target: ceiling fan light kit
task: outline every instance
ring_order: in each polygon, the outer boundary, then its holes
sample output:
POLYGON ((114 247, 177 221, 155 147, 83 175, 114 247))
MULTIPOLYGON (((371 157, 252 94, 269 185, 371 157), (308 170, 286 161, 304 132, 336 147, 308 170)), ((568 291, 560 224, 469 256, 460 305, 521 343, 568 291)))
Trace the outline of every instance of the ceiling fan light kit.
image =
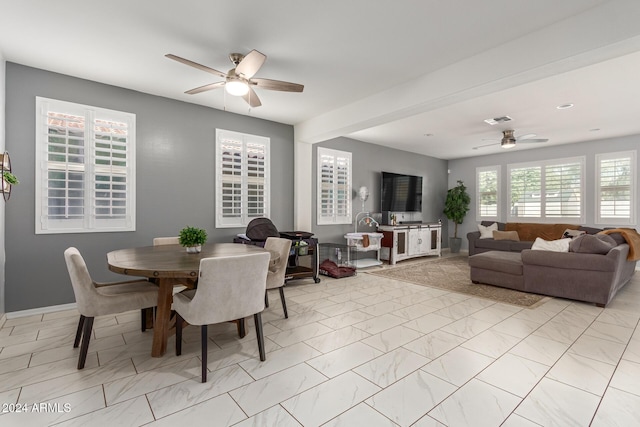
POLYGON ((303 92, 304 85, 289 82, 267 79, 253 77, 265 62, 267 57, 256 50, 253 50, 246 55, 238 53, 231 53, 228 58, 234 63, 235 67, 226 73, 221 72, 206 66, 172 54, 166 54, 165 57, 203 71, 216 75, 225 79, 225 81, 213 83, 189 90, 184 92, 191 95, 219 88, 224 86, 227 93, 233 96, 237 96, 241 97, 252 107, 257 107, 261 105, 261 101, 251 86, 262 89, 290 92, 303 92))
POLYGON ((515 130, 509 129, 508 130, 502 130, 503 136, 499 143, 491 144, 487 144, 473 147, 474 150, 500 144, 501 148, 506 149, 514 148, 516 146, 516 142, 523 143, 545 143, 549 140, 545 138, 534 138, 538 135, 532 133, 523 135, 516 137, 514 135, 515 130))

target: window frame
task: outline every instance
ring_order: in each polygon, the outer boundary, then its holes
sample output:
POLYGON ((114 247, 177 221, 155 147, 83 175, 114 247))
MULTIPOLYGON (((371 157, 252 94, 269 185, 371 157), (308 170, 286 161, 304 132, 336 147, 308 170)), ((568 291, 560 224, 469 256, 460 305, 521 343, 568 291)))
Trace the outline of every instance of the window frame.
POLYGON ((317 225, 328 225, 353 224, 352 215, 353 209, 352 192, 353 166, 352 153, 323 147, 318 147, 317 152, 317 163, 316 203, 316 219, 317 225), (338 193, 337 189, 338 185, 335 178, 335 169, 333 176, 333 196, 331 202, 333 215, 330 216, 322 214, 322 207, 323 201, 322 197, 323 183, 322 178, 323 170, 322 172, 323 157, 331 157, 336 161, 341 158, 348 160, 348 182, 345 190, 347 207, 345 215, 337 215, 338 209, 336 209, 338 193))
POLYGON ((595 220, 595 224, 600 225, 608 225, 627 226, 636 224, 637 184, 637 150, 628 150, 628 151, 597 153, 595 156, 595 220), (619 218, 603 217, 601 214, 601 207, 602 173, 601 169, 603 160, 619 159, 621 158, 629 158, 631 175, 630 180, 630 216, 627 218, 619 218))
POLYGON ((248 169, 247 146, 250 144, 262 145, 264 150, 264 166, 263 197, 264 209, 260 217, 265 217, 270 218, 271 213, 270 188, 271 179, 270 176, 271 169, 270 164, 270 138, 268 137, 244 133, 216 128, 215 157, 215 211, 216 215, 215 228, 239 228, 246 227, 251 220, 258 217, 249 216, 248 211, 249 196, 248 191, 249 180, 248 175, 248 169), (235 219, 223 216, 223 188, 224 178, 222 174, 223 170, 222 163, 223 159, 222 154, 222 148, 223 138, 233 140, 242 146, 241 179, 241 189, 240 216, 235 219))
POLYGON ((501 218, 502 212, 501 182, 501 165, 494 165, 492 166, 476 167, 476 221, 495 221, 499 222, 501 218), (495 170, 496 174, 496 215, 494 216, 482 215, 481 202, 480 174, 483 173, 490 172, 495 170))
POLYGON ((507 164, 507 178, 508 182, 507 189, 507 196, 508 200, 507 211, 507 222, 527 222, 550 223, 557 223, 560 221, 567 223, 584 224, 586 222, 585 201, 585 190, 586 186, 585 177, 586 156, 578 156, 569 158, 555 159, 523 163, 507 164), (546 197, 543 197, 543 193, 546 194, 545 187, 546 182, 545 169, 550 166, 555 166, 572 163, 579 163, 580 167, 580 217, 567 217, 559 216, 547 217, 545 214, 546 202, 546 197), (540 206, 540 216, 513 216, 510 202, 512 195, 512 171, 515 169, 524 169, 526 168, 540 168, 541 177, 540 182, 541 201, 540 206))
MULTIPOLYGON (((113 232, 128 232, 136 230, 136 114, 41 97, 36 97, 35 174, 35 234, 59 234, 113 232), (83 145, 83 163, 57 162, 49 160, 49 131, 48 116, 49 112, 79 116, 84 118, 83 145), (82 201, 83 212, 78 219, 57 219, 49 218, 49 174, 51 170, 80 172, 84 173, 82 187, 83 192, 82 201), (102 166, 95 163, 101 148, 97 147, 95 120, 104 120, 126 124, 127 130, 126 142, 124 142, 126 166, 102 166), (94 209, 98 208, 96 193, 96 177, 100 174, 110 174, 111 177, 124 175, 126 179, 125 202, 125 218, 100 218, 94 209)), ((108 151, 112 154, 113 146, 108 151)), ((72 187, 65 187, 66 191, 72 187)), ((110 191, 114 191, 113 186, 110 191)))

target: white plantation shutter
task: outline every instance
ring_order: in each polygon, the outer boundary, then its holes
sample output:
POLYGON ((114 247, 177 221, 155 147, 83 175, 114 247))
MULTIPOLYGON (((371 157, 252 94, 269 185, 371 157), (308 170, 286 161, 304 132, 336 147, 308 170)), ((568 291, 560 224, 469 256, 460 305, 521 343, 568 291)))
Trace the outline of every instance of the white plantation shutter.
POLYGON ((135 115, 38 97, 36 101, 37 132, 36 139, 36 234, 117 231, 135 231, 135 115))
POLYGON ((582 218, 582 167, 580 161, 571 161, 566 163, 550 165, 545 166, 544 202, 546 218, 571 218, 578 219, 582 218))
POLYGON ((596 223, 612 225, 635 225, 636 163, 636 151, 623 152, 600 154, 596 155, 596 223))
POLYGON ((476 169, 476 190, 477 210, 476 215, 478 221, 487 220, 493 220, 498 221, 501 210, 500 205, 500 166, 489 166, 487 167, 480 167, 476 169))
POLYGON ((508 165, 509 183, 508 192, 510 199, 510 208, 508 220, 513 222, 531 220, 546 222, 556 222, 559 218, 571 223, 585 223, 584 200, 584 156, 579 158, 561 159, 531 164, 508 165))
POLYGON ((352 205, 351 196, 352 160, 351 153, 319 147, 318 149, 317 182, 317 222, 319 225, 334 224, 351 224, 351 207, 352 205))
POLYGON ((216 208, 217 216, 216 227, 221 228, 246 226, 253 218, 270 216, 269 190, 269 138, 218 129, 216 129, 216 208))

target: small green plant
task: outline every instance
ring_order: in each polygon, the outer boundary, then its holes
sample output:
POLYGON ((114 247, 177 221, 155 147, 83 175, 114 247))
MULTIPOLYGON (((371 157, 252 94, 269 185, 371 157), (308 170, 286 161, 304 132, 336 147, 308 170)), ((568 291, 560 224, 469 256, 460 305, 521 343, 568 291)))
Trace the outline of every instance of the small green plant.
POLYGON ((4 171, 3 174, 3 179, 8 183, 12 185, 16 185, 19 184, 19 181, 15 175, 8 171, 4 171))
POLYGON ((186 247, 195 246, 201 245, 205 243, 207 239, 207 234, 205 230, 200 228, 193 227, 187 226, 180 231, 179 238, 179 242, 182 246, 186 247))
POLYGON ((462 180, 458 180, 456 186, 448 190, 445 202, 445 208, 443 212, 449 220, 453 221, 455 225, 454 230, 454 238, 457 238, 457 233, 458 225, 462 223, 464 218, 469 210, 470 201, 470 197, 462 180))

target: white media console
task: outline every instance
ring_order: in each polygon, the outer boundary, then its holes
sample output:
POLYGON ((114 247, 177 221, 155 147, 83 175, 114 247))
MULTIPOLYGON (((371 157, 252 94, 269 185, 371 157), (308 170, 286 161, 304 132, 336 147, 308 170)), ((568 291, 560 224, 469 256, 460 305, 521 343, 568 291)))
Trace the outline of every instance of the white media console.
POLYGON ((381 243, 380 258, 388 261, 390 265, 395 265, 397 261, 412 258, 426 256, 441 256, 441 223, 424 223, 420 224, 380 225, 377 229, 384 234, 381 243))

